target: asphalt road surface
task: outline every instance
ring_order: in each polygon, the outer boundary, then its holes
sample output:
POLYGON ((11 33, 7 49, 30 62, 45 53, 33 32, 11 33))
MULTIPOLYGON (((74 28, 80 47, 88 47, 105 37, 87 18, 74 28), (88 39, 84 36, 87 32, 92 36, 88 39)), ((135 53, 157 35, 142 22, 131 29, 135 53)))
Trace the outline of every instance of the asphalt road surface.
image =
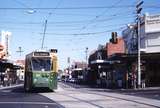
POLYGON ((41 95, 45 96, 55 101, 63 106, 63 107, 68 108, 125 108, 160 108, 160 100, 138 95, 136 92, 137 95, 133 95, 132 92, 134 93, 134 91, 127 92, 123 91, 124 92, 117 90, 110 90, 98 88, 90 88, 83 86, 73 84, 63 83, 59 83, 59 89, 55 92, 57 93, 41 93, 41 95), (130 93, 132 94, 129 94, 130 93))
POLYGON ((87 86, 74 84, 75 83, 64 83, 63 81, 63 86, 68 87, 72 87, 77 89, 81 88, 82 90, 83 88, 86 89, 87 87, 88 91, 104 92, 117 93, 121 94, 134 96, 147 98, 151 99, 155 99, 160 100, 160 87, 152 87, 141 89, 114 89, 110 90, 112 89, 100 88, 92 87, 92 88, 87 86))
POLYGON ((160 108, 159 92, 160 91, 154 90, 154 92, 145 90, 145 92, 141 91, 133 91, 135 90, 127 91, 110 90, 98 88, 90 88, 83 86, 73 84, 69 84, 63 83, 60 82, 58 85, 58 89, 53 92, 51 92, 47 90, 43 90, 39 89, 35 91, 32 93, 25 93, 23 87, 21 86, 17 87, 13 87, 5 89, 0 89, 0 108, 125 108, 123 107, 130 108, 160 108), (152 97, 156 95, 156 98, 152 98, 152 97))
MULTIPOLYGON (((38 91, 34 93, 25 93, 23 87, 24 86, 19 86, 21 87, 17 87, 5 89, 1 89, 0 92, 0 108, 60 108, 60 105, 52 100, 48 99, 48 98, 43 96, 38 93, 43 91, 38 91)), ((48 91, 44 91, 42 92, 46 92, 48 91)))

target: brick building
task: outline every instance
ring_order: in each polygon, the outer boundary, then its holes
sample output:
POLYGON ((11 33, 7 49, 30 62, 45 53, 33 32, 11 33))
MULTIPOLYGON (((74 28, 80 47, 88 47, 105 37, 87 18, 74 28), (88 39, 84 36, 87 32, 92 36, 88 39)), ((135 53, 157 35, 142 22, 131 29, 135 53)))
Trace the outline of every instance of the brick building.
POLYGON ((106 48, 107 50, 106 49, 107 53, 108 58, 109 57, 114 54, 117 53, 124 53, 125 51, 124 41, 123 38, 119 37, 118 39, 117 37, 117 43, 116 44, 111 42, 106 44, 106 48))
MULTIPOLYGON (((117 81, 120 75, 118 74, 120 73, 121 75, 121 72, 118 72, 120 69, 120 67, 118 71, 115 69, 113 69, 117 67, 114 65, 120 62, 117 60, 112 60, 109 58, 113 57, 111 56, 117 53, 121 54, 125 53, 125 48, 123 39, 121 37, 117 37, 117 35, 116 33, 112 33, 112 38, 111 38, 109 43, 105 43, 107 44, 103 46, 101 45, 99 46, 96 51, 94 51, 91 55, 90 53, 89 60, 89 65, 90 71, 88 73, 88 80, 89 84, 101 86, 111 88, 115 87, 115 84, 116 86, 118 82, 117 81)), ((123 79, 122 77, 121 79, 123 79)))

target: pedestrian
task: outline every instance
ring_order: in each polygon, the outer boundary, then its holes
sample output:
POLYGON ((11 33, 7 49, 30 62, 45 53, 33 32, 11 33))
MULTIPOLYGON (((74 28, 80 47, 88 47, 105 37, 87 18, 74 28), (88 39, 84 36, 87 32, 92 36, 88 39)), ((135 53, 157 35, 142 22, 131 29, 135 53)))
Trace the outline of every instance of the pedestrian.
POLYGON ((4 79, 5 85, 9 86, 10 84, 10 77, 9 72, 10 74, 10 69, 8 67, 5 72, 5 78, 4 79))
POLYGON ((141 82, 142 88, 145 88, 145 74, 144 71, 141 75, 142 81, 141 82))
POLYGON ((1 85, 4 85, 4 78, 5 76, 3 72, 2 71, 0 78, 1 76, 1 85))
POLYGON ((143 79, 141 83, 142 84, 142 88, 145 88, 145 79, 143 79))

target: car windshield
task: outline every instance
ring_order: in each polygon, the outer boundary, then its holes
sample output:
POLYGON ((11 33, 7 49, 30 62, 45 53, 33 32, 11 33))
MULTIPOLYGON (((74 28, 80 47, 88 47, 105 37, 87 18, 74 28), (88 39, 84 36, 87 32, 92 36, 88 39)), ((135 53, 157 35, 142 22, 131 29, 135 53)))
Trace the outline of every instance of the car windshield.
POLYGON ((51 69, 51 62, 50 58, 33 58, 32 61, 32 69, 35 71, 50 71, 51 69))

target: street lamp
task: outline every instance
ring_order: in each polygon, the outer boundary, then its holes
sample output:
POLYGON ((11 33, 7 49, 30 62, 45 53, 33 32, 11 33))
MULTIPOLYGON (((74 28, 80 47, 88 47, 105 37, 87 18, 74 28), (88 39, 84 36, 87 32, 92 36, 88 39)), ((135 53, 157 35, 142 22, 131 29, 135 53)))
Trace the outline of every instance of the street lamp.
POLYGON ((36 13, 36 11, 34 10, 27 10, 27 13, 30 14, 36 13))

